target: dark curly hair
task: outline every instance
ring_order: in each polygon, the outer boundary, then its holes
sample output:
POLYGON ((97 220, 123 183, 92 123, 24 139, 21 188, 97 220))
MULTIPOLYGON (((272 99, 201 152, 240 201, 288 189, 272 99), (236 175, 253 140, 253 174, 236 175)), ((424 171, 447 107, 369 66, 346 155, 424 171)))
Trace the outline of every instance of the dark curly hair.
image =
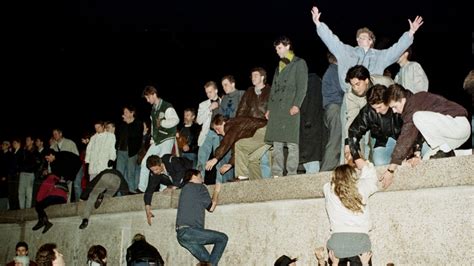
POLYGON ((88 261, 96 262, 102 266, 106 266, 107 262, 106 264, 107 251, 106 250, 103 246, 99 245, 94 245, 90 247, 87 257, 88 261))

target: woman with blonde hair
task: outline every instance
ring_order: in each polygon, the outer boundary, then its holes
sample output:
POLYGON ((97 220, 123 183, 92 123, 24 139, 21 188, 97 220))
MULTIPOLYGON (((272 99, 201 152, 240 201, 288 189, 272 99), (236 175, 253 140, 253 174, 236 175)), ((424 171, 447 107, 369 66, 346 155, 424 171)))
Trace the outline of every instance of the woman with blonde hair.
POLYGON ((327 248, 334 253, 335 257, 339 258, 340 263, 347 263, 348 260, 351 265, 362 265, 359 255, 371 251, 371 244, 368 233, 371 228, 371 223, 369 213, 368 198, 378 190, 377 185, 378 180, 375 169, 372 163, 367 162, 362 159, 356 159, 355 164, 359 170, 348 164, 340 165, 333 171, 332 180, 324 185, 323 189, 325 198, 326 209, 329 217, 331 232, 331 236, 327 243, 327 248))

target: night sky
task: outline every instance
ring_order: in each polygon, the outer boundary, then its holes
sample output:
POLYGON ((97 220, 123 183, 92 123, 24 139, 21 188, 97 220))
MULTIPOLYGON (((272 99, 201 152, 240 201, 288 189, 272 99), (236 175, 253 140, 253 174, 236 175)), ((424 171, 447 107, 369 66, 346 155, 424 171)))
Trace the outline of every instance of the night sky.
POLYGON ((63 127, 65 136, 77 141, 84 131, 92 132, 94 119, 121 121, 121 107, 127 103, 134 104, 140 111, 140 116, 148 116, 149 106, 141 96, 144 85, 156 85, 162 98, 174 104, 180 117, 185 107, 197 107, 205 98, 203 84, 211 79, 219 83, 223 75, 231 74, 236 77, 236 88, 243 90, 250 86, 250 69, 260 65, 268 71, 270 81, 278 61, 272 41, 282 34, 292 38, 295 54, 307 61, 310 71, 322 76, 328 64, 325 57, 326 48, 317 35, 311 17, 310 9, 315 3, 322 13, 321 18, 343 42, 356 46, 355 35, 358 28, 366 26, 375 32, 377 38, 376 47, 391 45, 409 28, 408 19, 414 19, 416 15, 423 15, 425 23, 416 33, 414 42, 415 58, 423 67, 430 81, 430 90, 462 104, 469 109, 470 99, 462 90, 463 79, 473 67, 473 18, 462 14, 464 9, 449 2, 435 5, 434 1, 319 1, 294 0, 290 1, 130 1, 116 0, 94 1, 77 1, 71 0, 34 3, 14 2, 3 11, 14 15, 8 21, 3 40, 3 74, 0 110, 3 118, 0 133, 0 140, 30 133, 49 138, 52 127, 63 127))

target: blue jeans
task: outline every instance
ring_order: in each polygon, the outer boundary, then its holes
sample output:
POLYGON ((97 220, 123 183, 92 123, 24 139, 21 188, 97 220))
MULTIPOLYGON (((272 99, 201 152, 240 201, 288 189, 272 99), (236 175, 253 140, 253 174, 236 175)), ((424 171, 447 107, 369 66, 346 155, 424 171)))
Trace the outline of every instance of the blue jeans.
POLYGON ((229 163, 230 160, 232 155, 231 152, 231 150, 229 150, 224 156, 216 165, 216 183, 223 183, 227 182, 233 178, 234 176, 234 169, 233 167, 225 173, 223 174, 220 173, 220 168, 225 164, 229 163))
POLYGON ((320 171, 320 161, 311 161, 303 164, 304 167, 306 172, 304 173, 308 174, 312 174, 317 173, 320 171))
POLYGON ((472 115, 471 122, 471 136, 472 148, 474 148, 474 115, 472 115))
POLYGON ((137 159, 137 155, 130 157, 129 158, 128 151, 120 151, 120 149, 117 153, 117 162, 116 169, 120 172, 121 172, 128 185, 129 189, 129 191, 134 191, 137 189, 138 185, 138 175, 136 174, 138 166, 137 159))
POLYGON ((177 233, 177 239, 180 245, 185 248, 197 259, 201 262, 210 262, 213 266, 217 266, 220 259, 225 249, 228 239, 227 235, 223 233, 217 231, 199 228, 186 227, 178 230, 177 233), (210 244, 215 244, 210 254, 204 246, 210 244))
POLYGON ((186 158, 192 161, 192 168, 195 169, 197 164, 197 154, 195 153, 183 153, 185 152, 181 153, 181 157, 186 158))
MULTIPOLYGON (((204 142, 199 148, 198 153, 198 157, 197 170, 201 171, 201 176, 205 179, 205 167, 206 163, 209 159, 211 153, 215 151, 219 146, 221 141, 223 137, 218 135, 215 131, 211 130, 208 133, 204 142)), ((233 168, 228 171, 224 174, 220 174, 219 170, 222 165, 227 164, 231 157, 231 150, 216 164, 216 183, 224 183, 233 178, 234 172, 233 168)))
POLYGON ((392 138, 388 138, 387 142, 385 146, 386 147, 381 146, 373 149, 373 154, 372 156, 374 165, 377 166, 383 165, 387 165, 390 163, 392 154, 396 144, 396 140, 392 138))
POLYGON ((84 175, 84 167, 81 163, 81 166, 76 175, 74 182, 74 189, 75 201, 78 202, 80 201, 80 196, 82 192, 82 179, 84 175))
POLYGON ((270 178, 272 177, 271 173, 270 156, 270 149, 269 149, 262 155, 260 164, 261 164, 262 179, 263 178, 270 178))

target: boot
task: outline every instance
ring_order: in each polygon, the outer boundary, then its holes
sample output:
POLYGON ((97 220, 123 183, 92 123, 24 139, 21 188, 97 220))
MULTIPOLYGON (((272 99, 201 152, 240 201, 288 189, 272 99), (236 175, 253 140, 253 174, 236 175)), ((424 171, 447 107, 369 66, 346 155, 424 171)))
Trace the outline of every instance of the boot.
POLYGON ((82 222, 79 227, 81 229, 85 229, 88 225, 88 219, 83 219, 82 222))
POLYGON ((35 231, 40 229, 41 228, 45 225, 43 221, 43 218, 39 218, 38 222, 37 223, 37 224, 31 229, 35 231))
POLYGON ((94 204, 95 209, 99 208, 103 201, 104 197, 104 192, 103 192, 99 194, 94 204))
POLYGON ((44 222, 45 227, 44 228, 42 232, 43 234, 47 232, 53 225, 51 222, 50 223, 47 217, 45 217, 44 222))

